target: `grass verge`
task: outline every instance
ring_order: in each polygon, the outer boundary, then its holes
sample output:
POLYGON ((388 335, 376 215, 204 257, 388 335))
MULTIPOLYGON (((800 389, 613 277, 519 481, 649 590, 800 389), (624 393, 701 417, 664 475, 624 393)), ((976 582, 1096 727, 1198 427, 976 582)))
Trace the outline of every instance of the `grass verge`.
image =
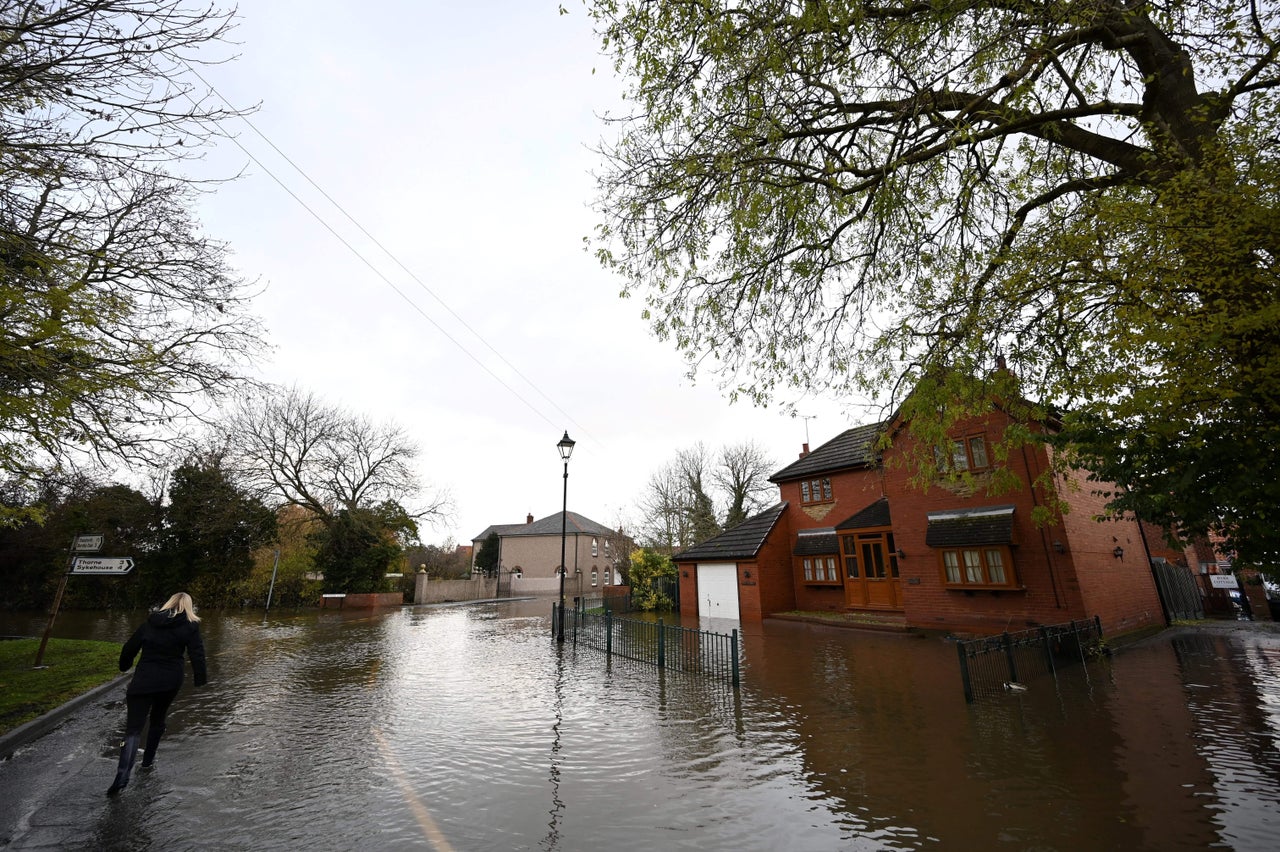
POLYGON ((120 643, 50 638, 42 659, 43 669, 33 669, 40 639, 0 640, 0 733, 5 733, 118 676, 120 643))

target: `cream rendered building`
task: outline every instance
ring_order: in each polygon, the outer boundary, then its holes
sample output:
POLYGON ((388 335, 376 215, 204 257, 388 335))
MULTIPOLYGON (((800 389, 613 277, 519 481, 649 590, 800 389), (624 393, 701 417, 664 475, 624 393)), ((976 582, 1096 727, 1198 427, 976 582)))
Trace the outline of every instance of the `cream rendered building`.
POLYGON ((616 565, 617 532, 574 512, 554 514, 536 521, 530 514, 524 524, 491 525, 473 539, 473 571, 477 570, 474 561, 484 543, 492 533, 498 536, 499 550, 500 587, 505 593, 509 581, 510 594, 558 594, 560 587, 558 568, 560 563, 563 525, 566 572, 565 593, 567 597, 602 595, 603 587, 620 583, 616 565))

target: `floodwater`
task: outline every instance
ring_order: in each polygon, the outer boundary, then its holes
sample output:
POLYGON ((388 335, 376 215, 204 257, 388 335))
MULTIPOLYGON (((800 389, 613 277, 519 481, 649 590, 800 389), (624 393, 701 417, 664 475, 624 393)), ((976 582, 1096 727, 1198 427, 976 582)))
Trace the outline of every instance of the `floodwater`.
MULTIPOLYGON (((745 850, 1272 850, 1280 841, 1280 634, 1247 632, 1167 633, 1103 660, 1030 683, 1028 691, 968 705, 964 701, 954 646, 940 639, 896 636, 786 623, 747 628, 742 688, 652 668, 551 640, 548 600, 393 610, 207 614, 202 626, 210 659, 210 685, 183 688, 154 771, 141 776, 115 801, 94 801, 101 845, 128 849, 745 850)), ((124 639, 137 616, 62 614, 53 635, 124 639)), ((109 783, 121 728, 103 733, 101 787, 109 783)), ((0 616, 0 633, 40 633, 43 621, 0 616)))

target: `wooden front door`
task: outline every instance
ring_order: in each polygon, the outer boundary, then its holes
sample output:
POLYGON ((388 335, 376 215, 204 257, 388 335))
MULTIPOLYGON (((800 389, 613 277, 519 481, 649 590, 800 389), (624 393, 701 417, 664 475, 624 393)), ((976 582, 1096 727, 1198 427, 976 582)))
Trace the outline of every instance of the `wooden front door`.
POLYGON ((841 552, 845 567, 845 582, 846 604, 849 608, 899 610, 903 609, 897 557, 891 532, 860 532, 841 536, 841 552))

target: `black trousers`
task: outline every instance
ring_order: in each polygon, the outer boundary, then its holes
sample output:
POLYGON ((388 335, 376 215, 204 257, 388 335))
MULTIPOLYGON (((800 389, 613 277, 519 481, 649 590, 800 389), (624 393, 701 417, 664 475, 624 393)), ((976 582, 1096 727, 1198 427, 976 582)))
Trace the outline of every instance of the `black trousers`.
POLYGON ((168 709, 178 693, 177 689, 162 692, 126 695, 127 714, 126 735, 140 735, 146 722, 150 720, 151 732, 163 732, 168 709))

